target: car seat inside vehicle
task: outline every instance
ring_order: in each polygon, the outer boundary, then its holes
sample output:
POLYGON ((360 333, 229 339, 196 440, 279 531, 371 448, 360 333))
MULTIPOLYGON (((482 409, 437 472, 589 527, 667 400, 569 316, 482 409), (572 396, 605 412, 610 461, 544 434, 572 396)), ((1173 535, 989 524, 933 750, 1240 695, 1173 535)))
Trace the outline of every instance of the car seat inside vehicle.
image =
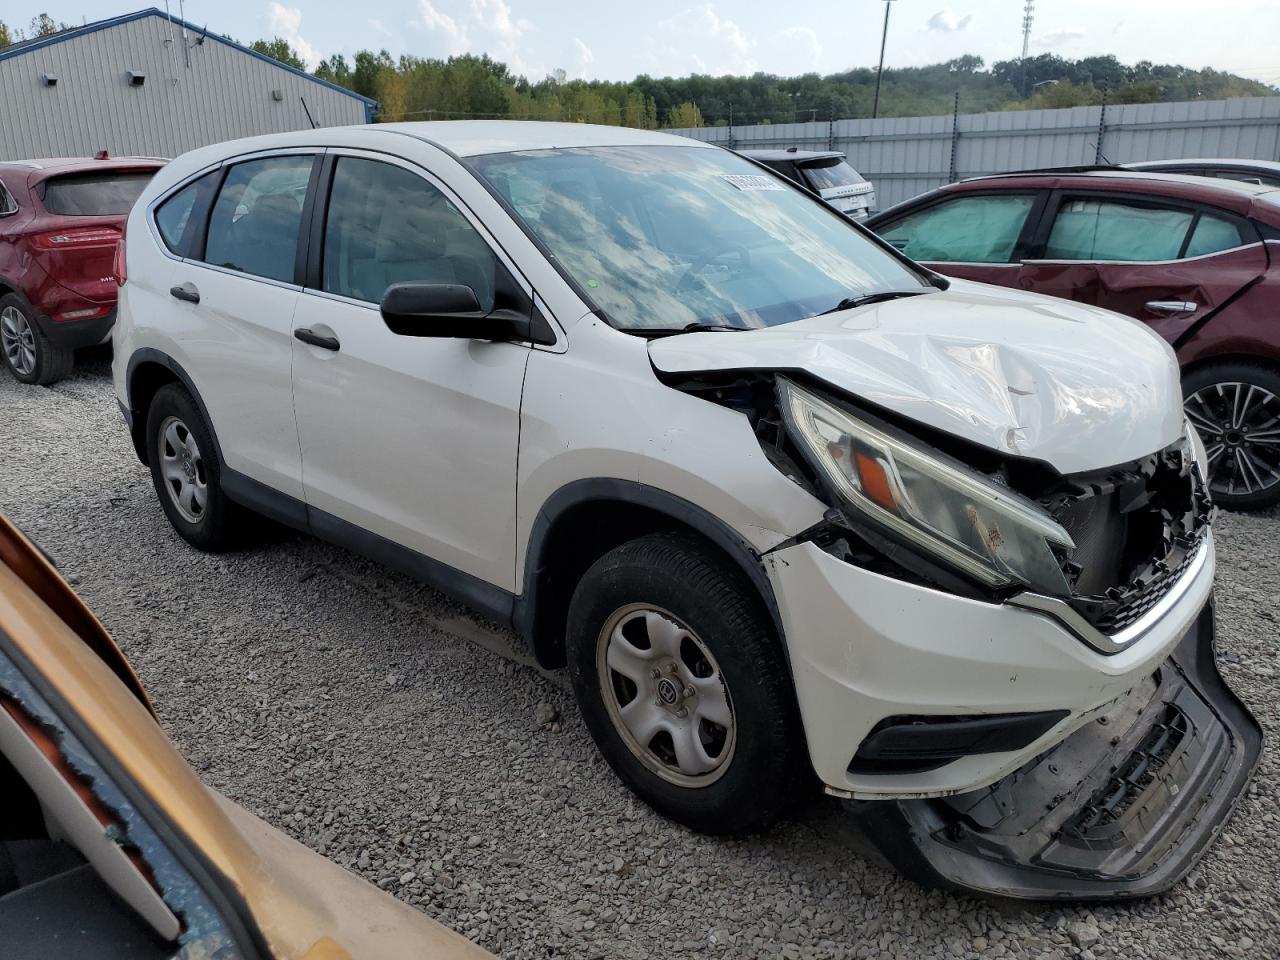
POLYGON ((243 216, 233 221, 229 228, 230 247, 238 256, 237 267, 253 274, 283 280, 291 280, 293 276, 301 209, 296 198, 284 193, 259 195, 243 216))

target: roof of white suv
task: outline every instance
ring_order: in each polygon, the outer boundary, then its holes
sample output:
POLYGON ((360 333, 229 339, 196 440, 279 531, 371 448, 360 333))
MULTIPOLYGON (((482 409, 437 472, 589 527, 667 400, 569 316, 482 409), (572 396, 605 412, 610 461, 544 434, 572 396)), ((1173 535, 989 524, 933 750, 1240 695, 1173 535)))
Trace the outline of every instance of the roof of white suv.
POLYGON ((708 147, 712 146, 693 139, 648 130, 578 123, 500 120, 474 120, 470 121, 437 121, 379 124, 369 129, 398 132, 429 141, 460 156, 472 156, 496 153, 559 148, 614 146, 687 146, 708 147))

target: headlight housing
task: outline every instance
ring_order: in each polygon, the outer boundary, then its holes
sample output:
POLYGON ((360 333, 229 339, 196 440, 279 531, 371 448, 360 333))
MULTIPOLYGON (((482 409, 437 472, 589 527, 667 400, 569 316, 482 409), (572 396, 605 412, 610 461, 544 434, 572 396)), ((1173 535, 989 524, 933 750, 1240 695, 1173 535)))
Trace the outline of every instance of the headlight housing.
POLYGON ((912 545, 932 558, 993 588, 1021 585, 1046 593, 1068 595, 1071 588, 1049 544, 1072 550, 1075 545, 1067 531, 1034 503, 972 471, 878 429, 781 376, 777 379, 783 416, 793 438, 809 462, 853 515, 912 545))
POLYGON ((1208 484, 1209 470, 1208 457, 1205 445, 1195 429, 1189 418, 1184 421, 1185 435, 1191 457, 1199 471, 1200 479, 1206 494, 1208 494, 1208 484))

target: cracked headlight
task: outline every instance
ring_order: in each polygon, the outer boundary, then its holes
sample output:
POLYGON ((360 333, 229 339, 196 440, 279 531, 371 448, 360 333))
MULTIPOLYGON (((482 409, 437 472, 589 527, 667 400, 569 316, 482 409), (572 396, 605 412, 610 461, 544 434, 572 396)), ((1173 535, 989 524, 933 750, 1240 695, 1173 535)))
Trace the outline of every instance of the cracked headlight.
POLYGON ((1070 535, 1041 508, 1012 491, 870 425, 790 381, 778 377, 780 400, 787 427, 808 460, 856 517, 872 523, 942 563, 994 588, 1020 584, 1048 594, 1067 595, 1071 590, 1049 544, 1072 550, 1075 545, 1070 535))

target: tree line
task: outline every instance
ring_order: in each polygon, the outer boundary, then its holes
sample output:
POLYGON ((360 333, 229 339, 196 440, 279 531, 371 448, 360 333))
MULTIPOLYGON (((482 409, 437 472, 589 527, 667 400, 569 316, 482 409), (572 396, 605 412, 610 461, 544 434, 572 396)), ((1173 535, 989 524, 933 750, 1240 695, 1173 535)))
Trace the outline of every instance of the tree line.
MULTIPOLYGON (((337 53, 318 63, 313 75, 378 101, 380 121, 474 118, 503 118, 576 121, 646 128, 714 126, 870 117, 876 85, 876 69, 861 66, 826 76, 815 73, 786 77, 761 72, 748 76, 637 77, 627 82, 568 79, 562 69, 536 81, 514 73, 505 64, 485 54, 452 56, 445 60, 362 50, 349 59, 337 53)), ((981 57, 967 55, 934 65, 884 70, 879 113, 887 117, 951 113, 958 93, 963 113, 1112 103, 1154 102, 1278 95, 1280 88, 1225 72, 1148 62, 1125 65, 1112 55, 1075 60, 1044 54, 1022 60, 997 61, 988 68, 981 57)), ((53 34, 69 27, 41 13, 26 29, 10 29, 0 20, 0 46, 53 34)), ((272 37, 247 44, 254 50, 302 71, 308 69, 301 56, 284 38, 272 37)))
MULTIPOLYGON (((512 73, 506 65, 487 56, 467 54, 439 60, 364 50, 349 60, 338 53, 319 63, 314 75, 379 101, 381 120, 508 117, 605 123, 648 128, 714 126, 870 117, 876 84, 875 68, 855 68, 835 74, 786 77, 761 72, 748 76, 637 77, 632 81, 567 80, 562 70, 535 82, 512 73)), ((880 99, 880 116, 918 116, 951 113, 958 93, 963 112, 1065 107, 1103 103, 1136 103, 1278 95, 1279 88, 1225 72, 1145 62, 1127 66, 1111 55, 1072 60, 1045 54, 1031 58, 996 62, 988 68, 982 58, 970 55, 923 67, 885 68, 880 99)), ((262 50, 299 67, 302 60, 278 37, 262 50)))

